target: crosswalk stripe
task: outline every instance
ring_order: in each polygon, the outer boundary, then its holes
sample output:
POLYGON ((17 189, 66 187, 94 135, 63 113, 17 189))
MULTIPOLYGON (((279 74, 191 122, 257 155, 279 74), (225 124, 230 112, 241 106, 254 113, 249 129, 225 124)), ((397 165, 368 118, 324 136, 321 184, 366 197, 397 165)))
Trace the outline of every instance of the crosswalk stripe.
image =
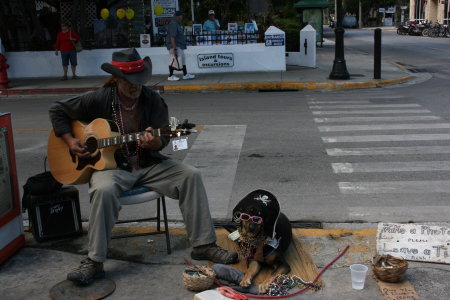
POLYGON ((323 104, 362 104, 366 103, 368 104, 372 103, 368 100, 334 100, 329 101, 308 101, 309 106, 310 105, 323 104))
POLYGON ((372 96, 368 96, 371 98, 376 99, 398 99, 405 98, 405 96, 403 95, 376 95, 372 96))
POLYGON ((419 121, 436 120, 440 120, 441 118, 437 116, 396 116, 394 119, 392 116, 378 117, 364 116, 366 117, 340 117, 318 118, 314 118, 315 123, 341 123, 350 122, 348 123, 355 122, 364 122, 385 121, 389 122, 408 121, 419 121))
MULTIPOLYGON (((201 172, 204 184, 208 197, 210 210, 213 218, 223 218, 227 217, 229 211, 228 207, 231 200, 231 196, 238 163, 246 131, 246 125, 205 125, 204 129, 201 131, 183 161, 184 163, 198 168, 201 172)), ((167 205, 169 213, 169 217, 172 219, 182 220, 178 207, 178 201, 168 201, 167 205)))
POLYGON ((425 109, 397 109, 393 110, 342 110, 320 111, 312 111, 313 115, 322 115, 343 114, 406 114, 406 113, 410 114, 427 113, 431 113, 429 110, 425 109))
POLYGON ((393 212, 395 212, 395 219, 399 222, 404 222, 411 221, 413 215, 414 219, 414 222, 428 222, 431 220, 436 221, 440 220, 443 221, 447 221, 450 214, 450 206, 434 205, 425 205, 423 206, 408 206, 408 210, 403 206, 356 206, 348 207, 348 217, 351 219, 364 220, 368 222, 378 222, 381 220, 393 219, 393 212))
POLYGON ((318 126, 319 131, 324 132, 329 132, 350 131, 360 131, 383 130, 395 130, 428 129, 445 129, 450 128, 450 123, 436 123, 420 124, 414 123, 416 124, 389 124, 367 125, 347 125, 325 126, 318 126))
POLYGON ((450 153, 450 146, 410 146, 406 147, 375 147, 353 148, 334 148, 326 149, 327 154, 330 156, 345 156, 384 155, 407 155, 430 154, 445 154, 450 153))
POLYGON ((417 141, 440 140, 450 140, 450 134, 404 134, 402 135, 374 135, 352 136, 342 136, 326 137, 322 137, 322 140, 326 143, 356 142, 388 142, 395 141, 417 141))
POLYGON ((369 162, 347 163, 332 163, 333 172, 337 174, 342 173, 357 173, 380 172, 407 172, 430 171, 450 171, 450 161, 417 161, 395 162, 390 161, 388 162, 369 162))
POLYGON ((437 180, 435 181, 397 181, 375 182, 339 182, 338 184, 340 191, 344 194, 370 194, 374 193, 378 194, 383 193, 400 193, 404 194, 429 193, 450 193, 450 181, 446 180, 437 180))
POLYGON ((310 109, 335 109, 333 108, 340 109, 346 109, 365 108, 369 109, 374 108, 412 108, 421 107, 421 105, 417 104, 374 104, 371 103, 367 104, 361 104, 339 105, 316 105, 310 106, 310 109))
POLYGON ((361 101, 368 101, 372 100, 389 99, 401 99, 406 97, 403 95, 381 95, 377 93, 365 93, 360 90, 356 92, 358 94, 360 99, 364 99, 362 100, 350 100, 348 94, 334 94, 332 98, 328 97, 327 98, 329 99, 325 100, 320 100, 320 98, 310 95, 306 95, 305 97, 309 100, 307 101, 329 102, 340 102, 361 101))

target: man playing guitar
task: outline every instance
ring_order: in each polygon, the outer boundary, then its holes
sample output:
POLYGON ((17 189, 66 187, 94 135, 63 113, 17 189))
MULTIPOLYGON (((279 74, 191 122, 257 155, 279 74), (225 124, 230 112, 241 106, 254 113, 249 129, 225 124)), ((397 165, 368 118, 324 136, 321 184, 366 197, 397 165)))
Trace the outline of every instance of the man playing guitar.
POLYGON ((118 168, 93 171, 89 183, 89 191, 91 206, 89 218, 89 232, 88 257, 82 261, 80 266, 69 273, 66 279, 85 285, 92 283, 95 278, 100 278, 104 276, 103 264, 106 260, 112 229, 117 220, 121 206, 119 200, 120 194, 136 185, 145 185, 158 192, 174 199, 178 199, 190 242, 193 247, 191 258, 198 260, 210 260, 217 263, 229 264, 237 262, 237 254, 223 249, 216 245, 216 237, 210 212, 206 193, 200 173, 196 168, 167 158, 159 152, 168 144, 169 138, 152 135, 152 128, 160 128, 169 125, 168 107, 160 95, 143 85, 151 78, 151 61, 149 57, 142 59, 135 49, 126 49, 112 53, 112 62, 103 64, 100 68, 113 75, 104 87, 96 91, 65 100, 55 102, 50 108, 49 112, 55 136, 63 139, 72 153, 82 159, 90 156, 89 147, 73 135, 72 120, 79 120, 89 122, 101 118, 114 121, 122 135, 134 132, 145 132, 135 142, 126 143, 113 154, 118 168))

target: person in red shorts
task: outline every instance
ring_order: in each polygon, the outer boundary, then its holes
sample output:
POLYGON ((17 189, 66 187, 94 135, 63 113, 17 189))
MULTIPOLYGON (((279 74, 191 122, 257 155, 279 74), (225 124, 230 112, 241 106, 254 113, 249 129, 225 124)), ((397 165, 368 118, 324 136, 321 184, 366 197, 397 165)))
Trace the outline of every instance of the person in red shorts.
POLYGON ((80 78, 76 75, 77 59, 77 53, 74 45, 77 40, 78 42, 79 36, 75 31, 71 29, 69 24, 61 23, 61 30, 57 36, 55 48, 55 55, 58 56, 58 51, 62 52, 61 53, 62 63, 63 67, 64 75, 60 80, 66 80, 68 79, 67 75, 69 62, 70 61, 72 73, 72 79, 76 79, 80 78))

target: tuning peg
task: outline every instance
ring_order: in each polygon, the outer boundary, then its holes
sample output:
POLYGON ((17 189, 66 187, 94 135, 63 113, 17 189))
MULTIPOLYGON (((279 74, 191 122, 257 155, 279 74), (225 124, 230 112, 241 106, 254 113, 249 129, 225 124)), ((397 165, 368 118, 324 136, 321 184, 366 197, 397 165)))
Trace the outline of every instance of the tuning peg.
POLYGON ((193 123, 189 123, 188 119, 185 119, 181 125, 181 128, 184 129, 191 129, 195 127, 197 125, 193 123))

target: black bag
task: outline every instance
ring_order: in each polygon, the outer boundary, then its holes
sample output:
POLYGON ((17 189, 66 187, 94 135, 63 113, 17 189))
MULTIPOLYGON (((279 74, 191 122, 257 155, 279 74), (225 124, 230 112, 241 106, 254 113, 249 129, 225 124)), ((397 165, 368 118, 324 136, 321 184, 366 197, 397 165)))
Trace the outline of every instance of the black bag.
POLYGON ((35 175, 27 179, 27 181, 23 187, 24 191, 22 199, 22 212, 24 212, 31 207, 29 202, 30 195, 42 195, 57 192, 61 190, 62 184, 56 181, 50 172, 47 171, 42 173, 35 175))

